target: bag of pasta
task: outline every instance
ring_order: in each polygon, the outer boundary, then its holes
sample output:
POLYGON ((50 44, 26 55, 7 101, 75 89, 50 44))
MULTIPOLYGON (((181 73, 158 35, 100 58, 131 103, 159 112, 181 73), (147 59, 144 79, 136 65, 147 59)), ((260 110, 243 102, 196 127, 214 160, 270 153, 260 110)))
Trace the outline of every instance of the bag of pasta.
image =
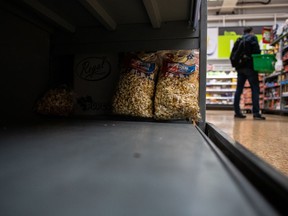
POLYGON ((162 60, 162 67, 159 76, 156 89, 155 102, 155 118, 161 120, 187 119, 188 118, 194 121, 199 121, 200 117, 199 101, 198 100, 199 82, 198 78, 199 76, 199 72, 198 68, 199 62, 199 53, 195 50, 180 50, 176 51, 162 51, 158 53, 158 54, 162 60))
POLYGON ((116 91, 114 96, 112 105, 113 109, 113 113, 123 115, 138 117, 142 117, 153 118, 153 100, 155 85, 155 80, 158 69, 157 58, 158 60, 156 53, 146 53, 142 52, 136 54, 129 57, 127 62, 121 72, 120 77, 116 91))
POLYGON ((74 105, 74 96, 73 91, 66 86, 67 85, 63 85, 49 90, 36 102, 36 112, 40 114, 54 116, 68 116, 72 114, 74 105))

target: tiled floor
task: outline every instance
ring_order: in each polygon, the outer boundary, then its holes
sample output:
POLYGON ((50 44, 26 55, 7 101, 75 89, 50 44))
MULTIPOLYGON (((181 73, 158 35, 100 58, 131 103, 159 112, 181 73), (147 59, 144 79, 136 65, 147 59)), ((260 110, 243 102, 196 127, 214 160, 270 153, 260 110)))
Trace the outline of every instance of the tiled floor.
POLYGON ((247 119, 234 119, 234 115, 233 111, 224 111, 206 110, 206 121, 213 124, 226 133, 235 140, 243 145, 251 151, 267 162, 279 171, 288 177, 288 116, 272 115, 266 114, 266 121, 257 120, 253 120, 253 116, 251 114, 247 114, 247 119))

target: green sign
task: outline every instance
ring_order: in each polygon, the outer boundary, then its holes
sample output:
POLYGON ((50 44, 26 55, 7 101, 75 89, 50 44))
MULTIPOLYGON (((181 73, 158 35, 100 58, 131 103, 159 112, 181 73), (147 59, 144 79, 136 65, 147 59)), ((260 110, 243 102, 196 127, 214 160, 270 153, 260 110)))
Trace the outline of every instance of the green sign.
MULTIPOLYGON (((218 38, 218 58, 229 58, 230 54, 234 44, 237 39, 238 38, 243 36, 241 35, 237 35, 236 32, 232 31, 226 31, 225 30, 224 35, 219 35, 218 38)), ((262 41, 262 35, 260 34, 256 34, 257 39, 258 37, 258 42, 262 41)))

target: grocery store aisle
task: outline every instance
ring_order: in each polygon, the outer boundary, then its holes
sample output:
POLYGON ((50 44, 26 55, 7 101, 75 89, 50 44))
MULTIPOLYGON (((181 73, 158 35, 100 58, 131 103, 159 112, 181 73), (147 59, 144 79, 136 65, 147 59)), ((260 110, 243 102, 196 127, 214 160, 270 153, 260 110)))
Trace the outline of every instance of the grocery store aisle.
POLYGON ((288 176, 288 116, 272 115, 265 114, 266 119, 265 121, 257 120, 253 120, 252 114, 247 114, 247 119, 234 119, 234 112, 225 110, 221 111, 217 110, 206 110, 206 121, 213 124, 226 133, 235 140, 243 145, 251 151, 274 167, 279 171, 288 176))

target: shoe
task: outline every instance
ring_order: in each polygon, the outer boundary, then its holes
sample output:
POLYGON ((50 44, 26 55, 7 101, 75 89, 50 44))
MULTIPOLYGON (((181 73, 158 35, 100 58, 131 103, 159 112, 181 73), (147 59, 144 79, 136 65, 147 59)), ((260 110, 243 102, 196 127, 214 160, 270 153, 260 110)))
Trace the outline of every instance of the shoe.
POLYGON ((234 117, 237 118, 246 118, 246 116, 242 114, 235 114, 234 117))
POLYGON ((255 115, 253 116, 254 120, 263 120, 267 119, 263 116, 259 114, 257 115, 255 115))

